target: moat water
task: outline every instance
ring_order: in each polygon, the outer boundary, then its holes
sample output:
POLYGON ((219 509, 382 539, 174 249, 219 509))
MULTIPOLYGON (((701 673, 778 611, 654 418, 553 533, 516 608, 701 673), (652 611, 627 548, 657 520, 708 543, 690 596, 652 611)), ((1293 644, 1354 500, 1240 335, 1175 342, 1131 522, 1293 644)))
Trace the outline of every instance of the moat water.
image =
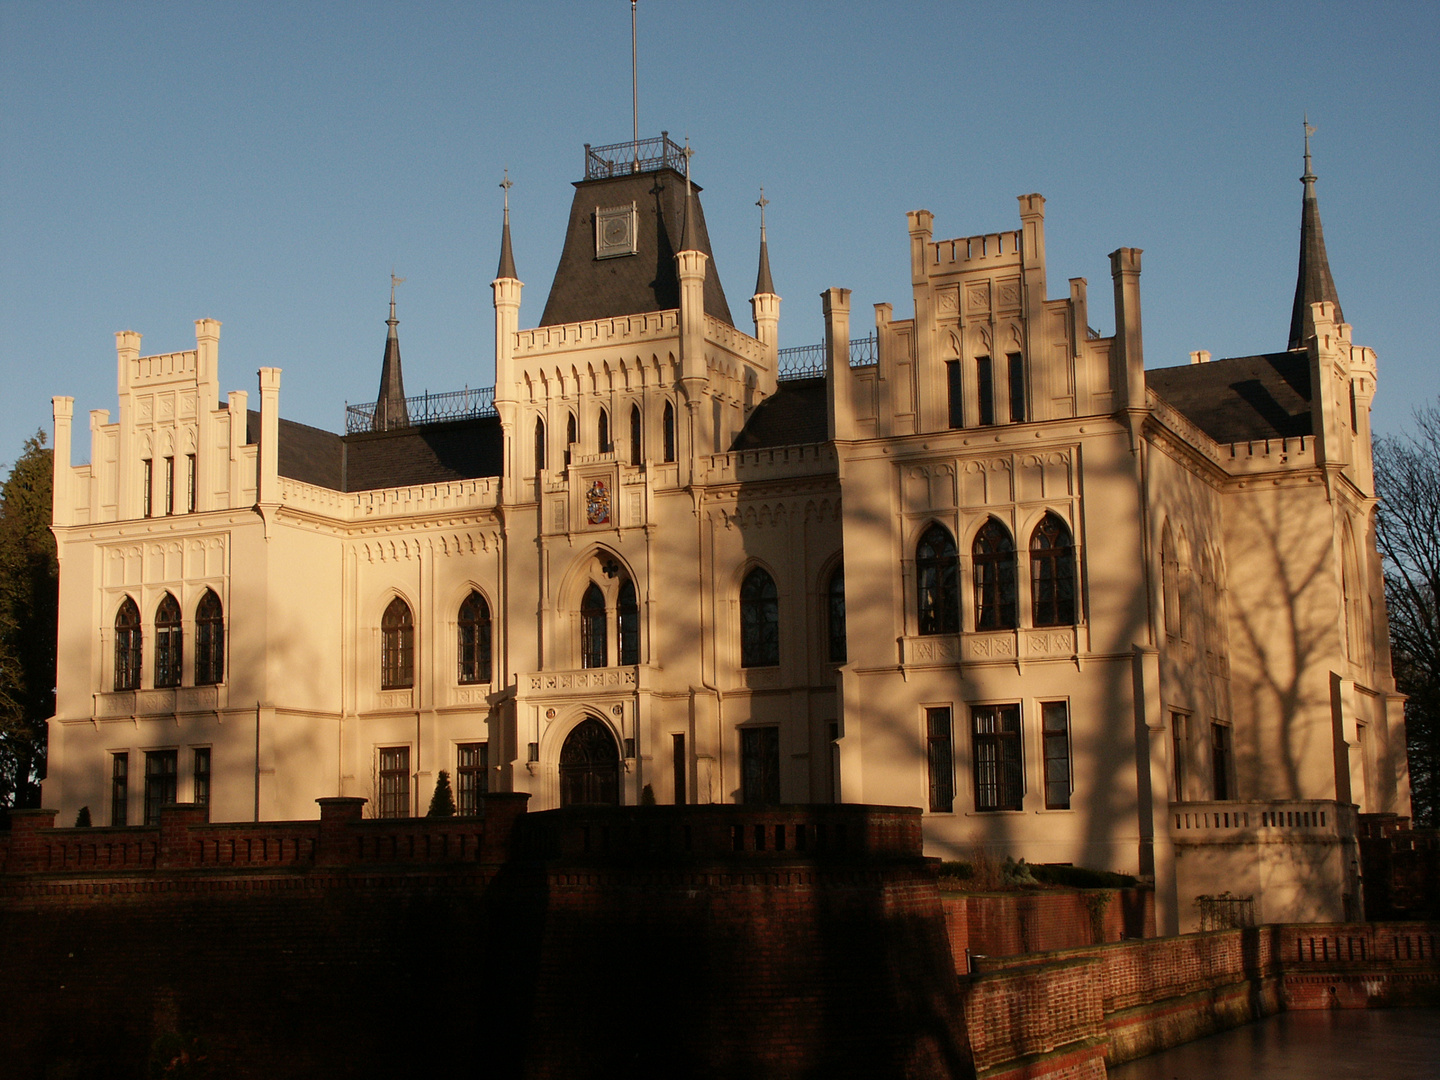
POLYGON ((1229 1080, 1252 1077, 1280 1080, 1440 1080, 1440 1008, 1405 1008, 1382 1010, 1347 1010, 1280 1013, 1267 1019, 1190 1043, 1109 1070, 1108 1080, 1229 1080))

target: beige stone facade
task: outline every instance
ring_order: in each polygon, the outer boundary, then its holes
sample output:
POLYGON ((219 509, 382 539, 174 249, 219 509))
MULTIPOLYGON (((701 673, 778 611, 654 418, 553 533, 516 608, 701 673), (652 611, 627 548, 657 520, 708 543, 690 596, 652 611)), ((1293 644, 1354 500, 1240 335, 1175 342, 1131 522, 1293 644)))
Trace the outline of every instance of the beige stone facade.
MULTIPOLYGON (((1355 811, 1409 811, 1400 698, 1394 693, 1373 521, 1369 404, 1377 383, 1374 353, 1353 343, 1334 296, 1306 297, 1303 342, 1283 352, 1145 371, 1137 249, 1112 253, 1116 335, 1091 331, 1085 280, 1052 299, 1046 285, 1044 199, 1022 195, 1016 229, 936 241, 930 211, 909 214, 913 317, 876 306, 873 334, 853 331, 847 289, 822 296, 827 342, 813 350, 777 350, 779 306, 763 248, 750 334, 733 326, 682 160, 666 140, 638 174, 596 168, 578 187, 565 248, 541 325, 525 329, 507 222, 494 292, 496 389, 442 417, 388 393, 342 437, 281 420, 279 369, 260 369, 258 411, 241 391, 220 400, 217 321, 197 321, 195 351, 142 357, 138 333, 117 334, 119 417, 92 412, 90 464, 72 467, 72 399, 55 398, 55 527, 61 558, 60 676, 44 798, 67 820, 88 805, 98 825, 139 822, 163 799, 208 799, 212 820, 313 818, 320 796, 364 795, 374 813, 422 814, 443 769, 466 800, 475 787, 531 792, 533 809, 573 802, 860 802, 922 806, 928 853, 1082 864, 1154 876, 1162 928, 1194 926, 1197 894, 1251 895, 1264 920, 1353 916, 1355 811)), ((394 322, 385 375, 401 385, 394 322)))

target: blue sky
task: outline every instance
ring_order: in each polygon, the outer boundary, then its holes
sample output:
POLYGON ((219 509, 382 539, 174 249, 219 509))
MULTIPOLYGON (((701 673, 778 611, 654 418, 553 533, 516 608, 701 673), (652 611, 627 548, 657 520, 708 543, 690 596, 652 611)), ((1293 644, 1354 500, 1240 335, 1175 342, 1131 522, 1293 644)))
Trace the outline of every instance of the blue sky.
MULTIPOLYGON (((860 331, 877 301, 909 315, 907 209, 931 209, 937 239, 1018 227, 1017 194, 1046 195, 1049 295, 1065 296, 1069 276, 1090 279, 1092 325, 1113 330, 1107 253, 1122 245, 1145 249, 1142 294, 1147 366, 1181 365, 1199 347, 1218 357, 1284 349, 1294 286, 1300 213, 1301 113, 1309 112, 1327 246, 1344 311, 1357 339, 1380 354, 1375 430, 1396 431, 1440 391, 1433 325, 1440 288, 1440 64, 1440 4, 894 4, 640 0, 640 132, 691 140, 718 269, 737 322, 747 328, 758 232, 757 189, 764 183, 783 347, 821 339, 820 291, 848 286, 860 331)), ((254 391, 258 366, 283 367, 282 413, 336 431, 346 402, 373 401, 378 383, 391 268, 407 279, 398 296, 407 392, 441 391, 493 382, 492 280, 498 252, 502 170, 509 167, 515 256, 525 286, 521 326, 537 322, 554 272, 583 145, 624 141, 631 132, 629 5, 622 0, 563 3, 66 3, 0 2, 0 358, 8 391, 0 417, 0 461, 12 461, 26 435, 50 424, 50 395, 76 397, 78 462, 88 459, 85 411, 115 407, 114 331, 141 331, 146 354, 194 348, 193 320, 221 319, 221 387, 254 391)))

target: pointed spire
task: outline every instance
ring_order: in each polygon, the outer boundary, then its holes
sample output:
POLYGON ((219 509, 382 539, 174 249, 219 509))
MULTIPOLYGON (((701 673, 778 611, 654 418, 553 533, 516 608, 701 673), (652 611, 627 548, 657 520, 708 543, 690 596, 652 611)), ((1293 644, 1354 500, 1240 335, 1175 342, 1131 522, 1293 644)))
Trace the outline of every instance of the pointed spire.
POLYGON ((1316 179, 1312 167, 1309 139, 1316 129, 1309 125, 1307 116, 1304 123, 1305 136, 1302 215, 1298 273, 1287 349, 1293 350, 1304 348, 1313 331, 1313 313, 1311 307, 1314 302, 1327 301, 1334 303, 1336 321, 1343 321, 1336 289, 1328 262, 1315 189, 1316 179))
POLYGON ((760 190, 760 197, 756 204, 760 209, 761 213, 760 222, 760 244, 759 263, 755 291, 755 295, 775 293, 769 262, 765 220, 765 209, 769 201, 764 195, 763 184, 760 190))
POLYGON ((390 311, 387 321, 388 331, 383 360, 380 385, 372 421, 372 430, 379 431, 408 426, 409 421, 404 392, 395 303, 395 287, 406 279, 396 277, 392 269, 391 280, 390 311))
POLYGON ((513 184, 508 178, 508 167, 504 174, 504 178, 499 186, 504 190, 504 212, 500 258, 496 275, 497 279, 507 278, 518 280, 511 244, 508 203, 508 193, 513 184))
POLYGON ((701 250, 696 233, 694 204, 692 194, 690 171, 690 160, 693 154, 687 138, 686 144, 682 152, 685 158, 686 180, 685 214, 679 251, 701 250))

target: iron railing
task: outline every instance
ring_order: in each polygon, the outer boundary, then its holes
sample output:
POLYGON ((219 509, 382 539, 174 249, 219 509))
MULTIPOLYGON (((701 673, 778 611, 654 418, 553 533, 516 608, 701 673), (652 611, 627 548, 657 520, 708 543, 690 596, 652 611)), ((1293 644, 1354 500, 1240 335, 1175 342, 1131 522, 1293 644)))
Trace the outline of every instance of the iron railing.
MULTIPOLYGON (((400 423, 390 422, 390 427, 414 426, 497 415, 494 403, 494 386, 433 394, 426 392, 422 395, 405 399, 407 421, 400 423)), ((373 431, 377 402, 357 405, 347 405, 345 427, 347 434, 373 431)))
POLYGON ((597 179, 628 174, 657 171, 669 167, 683 174, 685 170, 685 150, 669 139, 667 130, 662 132, 660 137, 594 147, 585 143, 585 179, 597 179))
MULTIPOLYGON (((827 369, 826 348, 824 343, 777 350, 777 378, 781 381, 790 381, 814 377, 823 376, 827 369)), ((877 335, 873 333, 867 337, 851 340, 849 344, 849 363, 852 368, 875 364, 878 360, 878 346, 877 335)))

